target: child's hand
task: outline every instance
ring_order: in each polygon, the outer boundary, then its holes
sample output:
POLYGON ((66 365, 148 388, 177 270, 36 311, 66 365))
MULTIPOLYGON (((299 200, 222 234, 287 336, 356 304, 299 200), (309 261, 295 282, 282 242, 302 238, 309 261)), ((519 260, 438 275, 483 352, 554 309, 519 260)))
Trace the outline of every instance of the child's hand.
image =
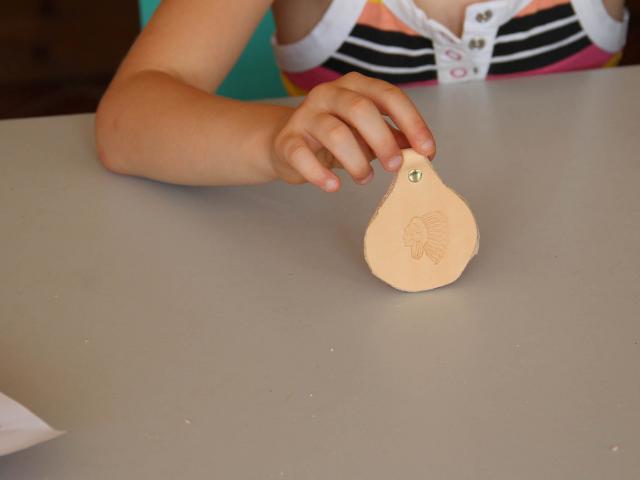
POLYGON ((289 117, 276 136, 274 142, 274 169, 279 177, 289 183, 303 183, 307 181, 329 192, 338 191, 340 179, 329 169, 343 166, 358 184, 367 184, 374 174, 369 162, 377 156, 386 171, 395 171, 400 167, 402 160, 400 149, 411 147, 432 159, 435 153, 435 143, 431 132, 415 106, 404 92, 392 84, 355 73, 350 73, 337 80, 319 85, 311 90, 303 102, 289 117), (401 130, 396 130, 385 121, 382 115, 388 115, 401 130))

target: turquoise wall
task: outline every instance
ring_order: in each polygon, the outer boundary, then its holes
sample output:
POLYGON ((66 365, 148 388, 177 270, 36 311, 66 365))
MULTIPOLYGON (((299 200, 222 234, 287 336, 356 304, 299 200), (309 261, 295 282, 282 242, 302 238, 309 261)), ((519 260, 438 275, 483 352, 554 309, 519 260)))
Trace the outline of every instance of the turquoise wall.
MULTIPOLYGON (((286 92, 281 82, 280 76, 270 44, 270 38, 275 29, 272 15, 270 11, 265 17, 254 34, 245 50, 217 92, 218 94, 239 99, 255 99, 286 96, 286 92)), ((161 0, 139 0, 142 25, 145 25, 161 0)))

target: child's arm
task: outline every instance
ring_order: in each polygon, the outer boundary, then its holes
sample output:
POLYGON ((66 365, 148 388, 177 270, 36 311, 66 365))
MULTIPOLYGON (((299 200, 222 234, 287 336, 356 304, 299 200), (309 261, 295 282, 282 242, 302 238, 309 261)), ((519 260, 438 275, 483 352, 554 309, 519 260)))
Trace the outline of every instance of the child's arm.
POLYGON ((422 118, 407 96, 394 86, 359 75, 351 75, 315 88, 298 109, 237 101, 208 94, 221 83, 271 3, 270 0, 165 0, 150 23, 133 46, 102 101, 97 113, 96 125, 99 156, 103 164, 112 171, 176 183, 209 185, 258 183, 280 178, 291 183, 309 181, 328 191, 337 190, 340 181, 329 169, 339 163, 360 183, 365 183, 371 172, 368 160, 377 155, 387 170, 395 170, 400 147, 410 146, 430 156, 434 153, 433 137, 422 118), (384 122, 381 111, 391 116, 405 135, 395 132, 384 122))

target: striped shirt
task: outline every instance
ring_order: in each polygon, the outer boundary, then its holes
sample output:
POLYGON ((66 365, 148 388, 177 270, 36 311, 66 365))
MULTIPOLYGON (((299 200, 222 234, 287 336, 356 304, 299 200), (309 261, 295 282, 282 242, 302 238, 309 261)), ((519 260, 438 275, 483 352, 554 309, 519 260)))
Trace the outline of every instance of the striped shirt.
POLYGON ((466 10, 462 36, 458 37, 437 21, 431 19, 410 0, 333 0, 323 17, 310 33, 298 42, 282 45, 273 40, 274 53, 282 72, 283 81, 290 94, 303 94, 322 82, 333 80, 352 70, 402 86, 449 83, 523 75, 530 75, 601 67, 615 65, 620 58, 626 35, 628 12, 621 23, 610 17, 601 0, 494 0, 470 5, 466 10))

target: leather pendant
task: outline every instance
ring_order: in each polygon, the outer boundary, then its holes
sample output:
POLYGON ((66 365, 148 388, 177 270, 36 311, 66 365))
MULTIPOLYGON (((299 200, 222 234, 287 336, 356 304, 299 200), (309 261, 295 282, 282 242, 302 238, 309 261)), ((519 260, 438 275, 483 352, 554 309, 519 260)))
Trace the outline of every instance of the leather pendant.
POLYGON ((407 292, 425 291, 449 284, 458 279, 473 256, 479 251, 479 232, 473 215, 464 199, 442 182, 429 160, 411 149, 403 150, 403 164, 373 216, 365 233, 364 244, 365 259, 374 275, 395 288, 407 292))

